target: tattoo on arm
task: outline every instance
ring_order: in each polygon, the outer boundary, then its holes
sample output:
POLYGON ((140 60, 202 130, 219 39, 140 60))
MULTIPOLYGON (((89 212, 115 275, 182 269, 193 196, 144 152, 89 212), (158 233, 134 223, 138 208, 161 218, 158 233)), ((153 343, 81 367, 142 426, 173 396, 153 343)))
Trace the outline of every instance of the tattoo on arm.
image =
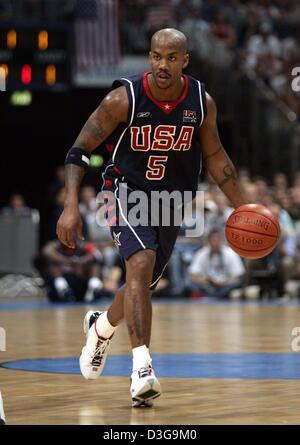
MULTIPOLYGON (((216 123, 215 119, 213 122, 208 122, 205 129, 204 133, 205 137, 203 142, 203 146, 208 148, 213 151, 210 153, 204 154, 204 156, 203 160, 205 161, 212 158, 213 157, 222 151, 223 151, 223 147, 219 137, 218 129, 216 123)), ((201 140, 201 135, 200 138, 201 140)))
POLYGON ((69 189, 69 186, 75 185, 75 188, 78 190, 82 180, 85 174, 85 171, 83 167, 72 164, 68 164, 65 168, 65 174, 66 172, 65 178, 65 182, 67 190, 69 189))
POLYGON ((204 161, 205 161, 210 158, 214 156, 219 153, 222 149, 222 146, 219 147, 219 148, 212 153, 204 157, 204 161))
POLYGON ((90 137, 96 140, 101 139, 104 133, 103 128, 100 122, 95 119, 91 119, 93 120, 88 120, 85 124, 82 130, 82 132, 86 137, 90 138, 90 137))
POLYGON ((105 139, 107 135, 107 131, 105 127, 114 120, 114 116, 113 116, 109 107, 106 103, 101 103, 97 110, 93 113, 84 125, 74 145, 82 146, 85 148, 94 147, 98 145, 105 139))
POLYGON ((234 168, 229 164, 227 164, 223 169, 224 179, 218 184, 219 188, 222 188, 227 182, 232 181, 234 185, 235 184, 237 180, 237 176, 234 168))

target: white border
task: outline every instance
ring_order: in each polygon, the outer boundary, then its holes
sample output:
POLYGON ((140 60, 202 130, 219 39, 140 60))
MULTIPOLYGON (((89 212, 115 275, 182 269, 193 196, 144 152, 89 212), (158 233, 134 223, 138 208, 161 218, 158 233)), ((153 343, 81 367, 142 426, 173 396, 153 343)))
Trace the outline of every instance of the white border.
POLYGON ((115 181, 115 187, 116 185, 115 193, 114 193, 120 208, 121 214, 123 218, 139 242, 143 248, 144 249, 146 249, 146 247, 141 240, 137 234, 134 230, 132 226, 130 225, 123 212, 119 198, 117 196, 117 191, 119 188, 118 183, 117 185, 118 178, 116 178, 115 181))
POLYGON ((116 145, 115 149, 113 153, 112 160, 114 162, 117 151, 120 143, 127 129, 132 125, 135 109, 135 98, 133 86, 133 83, 129 80, 125 78, 123 78, 121 79, 127 81, 130 85, 130 89, 132 96, 132 108, 131 117, 129 125, 125 128, 120 137, 116 145))
POLYGON ((200 104, 202 115, 202 117, 201 122, 199 126, 201 126, 203 122, 204 118, 204 113, 202 97, 202 89, 200 81, 197 80, 198 84, 199 94, 200 100, 200 104))

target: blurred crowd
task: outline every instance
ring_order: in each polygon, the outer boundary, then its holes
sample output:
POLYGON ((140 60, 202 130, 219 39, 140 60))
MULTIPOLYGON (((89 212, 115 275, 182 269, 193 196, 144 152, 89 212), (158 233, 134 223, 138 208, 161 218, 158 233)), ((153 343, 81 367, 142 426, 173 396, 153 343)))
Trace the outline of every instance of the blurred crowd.
POLYGON ((300 66, 300 3, 294 0, 165 0, 148 2, 144 0, 125 0, 121 2, 122 17, 121 24, 123 47, 124 52, 139 54, 147 53, 151 36, 157 29, 167 26, 174 26, 184 32, 190 40, 189 50, 195 53, 202 59, 216 66, 243 67, 256 73, 299 117, 300 113, 300 92, 293 91, 291 87, 293 78, 292 73, 293 68, 300 66))
MULTIPOLYGON (((295 113, 300 119, 300 94, 291 88, 293 67, 300 66, 300 2, 293 0, 154 0, 121 0, 119 5, 121 42, 123 54, 148 54, 150 36, 159 28, 173 26, 183 31, 189 39, 190 46, 189 50, 207 63, 235 68, 242 67, 254 73, 274 91, 295 113)), ((251 177, 246 168, 239 171, 240 181, 248 201, 266 205, 279 218, 282 235, 277 248, 264 259, 255 261, 242 261, 227 247, 224 235, 224 224, 232 210, 224 196, 209 179, 199 185, 199 189, 205 191, 204 211, 201 202, 194 202, 194 211, 204 218, 204 235, 197 238, 184 236, 184 227, 179 235, 173 254, 156 291, 156 295, 189 296, 196 298, 206 295, 222 298, 248 296, 300 297, 300 172, 296 173, 292 179, 281 173, 277 173, 270 184, 262 177, 251 177)), ((35 267, 43 278, 49 298, 54 301, 83 300, 87 301, 112 295, 124 280, 124 270, 107 226, 95 223, 98 210, 96 199, 97 190, 91 185, 83 185, 80 195, 80 205, 85 241, 79 243, 75 252, 62 247, 56 240, 56 223, 63 209, 64 195, 64 166, 59 166, 48 189, 46 203, 41 222, 45 227, 41 252, 35 259, 35 267)), ((98 0, 0 0, 0 21, 19 20, 73 20, 75 10, 79 3, 87 5, 86 18, 91 16, 92 7, 98 0)), ((21 194, 13 194, 0 213, 4 216, 37 216, 37 212, 30 208, 21 194)))
MULTIPOLYGON (((281 238, 276 248, 271 254, 260 260, 243 260, 229 248, 226 242, 224 230, 226 221, 232 210, 226 198, 209 177, 199 184, 199 189, 205 194, 194 200, 191 213, 186 213, 173 253, 155 292, 155 296, 162 296, 198 298, 208 296, 220 299, 237 298, 300 298, 300 171, 295 176, 291 183, 284 173, 275 173, 271 185, 262 177, 251 178, 247 169, 239 169, 239 180, 248 202, 260 203, 268 207, 278 218, 281 228, 281 238), (191 218, 204 220, 204 229, 201 236, 189 236, 185 229, 191 227, 191 218)), ((51 301, 84 301, 89 302, 106 297, 112 297, 117 288, 124 283, 124 268, 104 217, 103 213, 99 213, 96 189, 90 185, 83 185, 80 191, 80 210, 83 222, 84 241, 78 242, 75 250, 69 249, 60 244, 56 237, 56 223, 63 209, 64 195, 64 166, 57 166, 54 179, 48 186, 46 214, 47 228, 46 237, 39 253, 34 259, 34 267, 42 278, 48 296, 51 301)), ((26 216, 35 211, 26 204, 23 195, 15 194, 10 197, 8 204, 0 210, 2 216, 26 216)))
POLYGON ((0 0, 0 22, 3 21, 24 22, 28 24, 34 22, 48 22, 52 21, 56 22, 63 21, 68 21, 72 20, 74 8, 77 0, 0 0))
MULTIPOLYGON (((299 93, 291 88, 293 77, 292 70, 300 64, 299 56, 300 50, 300 3, 295 0, 154 0, 113 0, 119 8, 119 26, 120 40, 123 54, 137 54, 144 55, 148 54, 150 37, 155 31, 163 27, 176 27, 186 34, 190 42, 189 51, 195 53, 206 62, 217 66, 221 65, 232 68, 243 67, 256 73, 292 110, 298 117, 300 109, 299 93)), ((104 4, 111 4, 111 0, 0 0, 0 22, 12 20, 41 21, 74 21, 80 9, 83 20, 96 20, 96 11, 100 11, 104 4)), ((107 14, 116 14, 114 9, 108 10, 107 14)))

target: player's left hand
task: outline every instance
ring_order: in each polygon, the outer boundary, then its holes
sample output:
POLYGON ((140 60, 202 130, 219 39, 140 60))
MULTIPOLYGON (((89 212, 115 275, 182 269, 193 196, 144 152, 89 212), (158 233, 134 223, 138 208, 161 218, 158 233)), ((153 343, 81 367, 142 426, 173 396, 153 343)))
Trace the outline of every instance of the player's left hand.
POLYGON ((61 243, 62 243, 68 247, 75 249, 76 247, 76 239, 84 240, 82 232, 82 220, 78 208, 67 209, 65 208, 60 217, 57 224, 57 231, 56 229, 57 236, 61 243))

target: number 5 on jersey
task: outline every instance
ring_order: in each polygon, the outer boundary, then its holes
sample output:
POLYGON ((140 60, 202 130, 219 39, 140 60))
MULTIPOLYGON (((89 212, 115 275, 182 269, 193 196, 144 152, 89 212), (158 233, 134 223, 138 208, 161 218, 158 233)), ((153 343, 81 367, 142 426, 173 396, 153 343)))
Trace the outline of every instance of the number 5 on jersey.
POLYGON ((152 180, 159 180, 163 178, 165 173, 165 169, 166 167, 165 162, 167 162, 168 158, 168 156, 163 156, 151 155, 149 158, 147 167, 150 168, 146 171, 146 175, 147 179, 152 180))

